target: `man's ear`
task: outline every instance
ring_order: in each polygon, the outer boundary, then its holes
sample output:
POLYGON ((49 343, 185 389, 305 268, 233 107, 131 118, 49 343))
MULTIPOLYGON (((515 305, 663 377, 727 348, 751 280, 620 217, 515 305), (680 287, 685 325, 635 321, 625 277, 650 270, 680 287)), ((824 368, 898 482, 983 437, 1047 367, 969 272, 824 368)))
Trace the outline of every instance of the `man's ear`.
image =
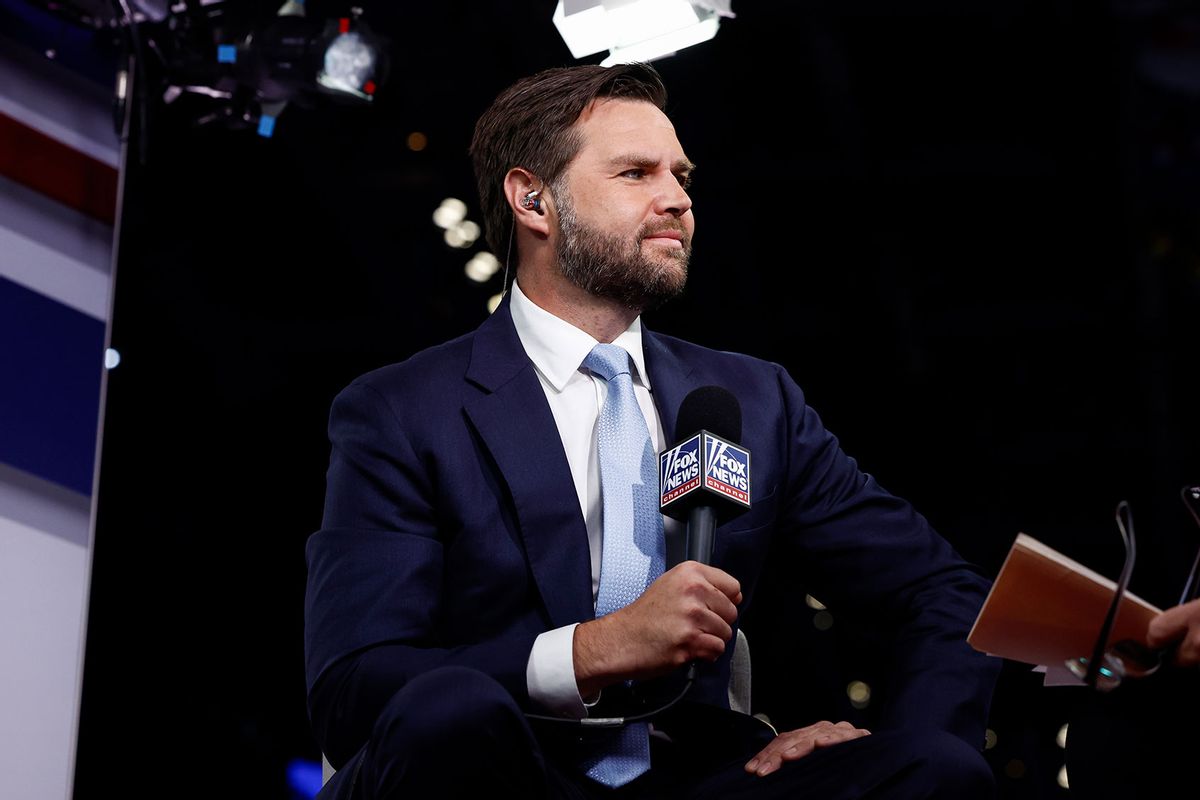
POLYGON ((516 225, 525 227, 532 232, 544 237, 549 235, 550 225, 547 213, 548 207, 547 191, 542 181, 527 170, 515 166, 506 174, 504 182, 504 192, 513 214, 516 225))

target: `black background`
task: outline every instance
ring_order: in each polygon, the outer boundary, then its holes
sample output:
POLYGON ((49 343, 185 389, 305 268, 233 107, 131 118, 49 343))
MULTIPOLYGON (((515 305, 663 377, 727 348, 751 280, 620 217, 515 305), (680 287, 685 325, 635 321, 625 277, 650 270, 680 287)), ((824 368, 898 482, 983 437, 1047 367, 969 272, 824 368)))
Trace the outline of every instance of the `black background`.
MULTIPOLYGON (((715 39, 657 63, 670 92, 668 111, 696 170, 696 248, 686 297, 646 317, 653 329, 782 362, 850 454, 892 491, 912 501, 963 554, 993 576, 1019 530, 1113 576, 1123 556, 1112 513, 1119 499, 1131 501, 1140 539, 1132 589, 1158 605, 1173 604, 1200 539, 1176 497, 1181 484, 1198 481, 1196 343, 1200 297, 1197 179, 1200 150, 1198 28, 1189 10, 1162 3, 978 2, 740 2, 715 39)), ((469 252, 446 247, 430 215, 445 196, 463 198, 480 221, 466 149, 474 120, 503 86, 538 69, 573 62, 551 22, 553 2, 367 5, 365 19, 391 40, 392 71, 373 108, 288 107, 271 138, 195 121, 212 107, 192 97, 166 107, 149 91, 144 163, 128 168, 111 342, 123 360, 109 375, 77 792, 90 797, 136 763, 149 796, 286 797, 284 765, 294 757, 319 758, 305 721, 301 634, 305 538, 319 525, 328 445, 323 431, 331 397, 355 376, 475 327, 501 278, 479 286, 462 274, 469 252), (411 131, 429 136, 424 151, 404 146, 411 131)), ((876 672, 863 638, 838 626, 817 632, 809 607, 794 607, 770 624, 795 626, 794 652, 761 654, 756 701, 782 722, 804 722, 809 715, 867 716, 847 706, 842 687, 876 672), (790 681, 828 682, 829 706, 800 709, 783 699, 790 681)), ((1044 689, 1023 667, 1006 665, 993 710, 997 746, 988 752, 1005 797, 1053 797, 1063 756, 1052 740, 1081 697, 1076 690, 1044 689)), ((243 4, 246 19, 269 17, 271 4, 243 4)), ((149 59, 150 87, 170 76, 149 59)), ((310 16, 345 8, 309 2, 310 16)))

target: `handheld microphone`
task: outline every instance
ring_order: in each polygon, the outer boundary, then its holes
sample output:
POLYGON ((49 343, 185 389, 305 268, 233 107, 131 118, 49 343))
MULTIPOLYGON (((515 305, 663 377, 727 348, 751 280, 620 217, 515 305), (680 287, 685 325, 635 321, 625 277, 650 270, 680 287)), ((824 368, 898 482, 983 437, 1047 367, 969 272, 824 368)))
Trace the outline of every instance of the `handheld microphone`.
MULTIPOLYGON (((659 454, 660 511, 676 519, 687 520, 687 559, 711 564, 716 525, 748 510, 750 506, 750 452, 739 446, 742 422, 740 404, 731 392, 717 385, 696 388, 683 399, 677 416, 676 431, 690 431, 686 438, 659 454)), ((677 704, 688 692, 697 679, 698 664, 688 664, 683 687, 674 698, 654 710, 623 717, 586 718, 577 720, 525 712, 528 719, 585 728, 618 728, 630 723, 650 719, 677 704)))
POLYGON ((750 508, 750 452, 739 445, 742 423, 740 404, 732 393, 718 385, 696 388, 683 399, 677 418, 676 435, 682 437, 678 443, 659 454, 660 511, 673 518, 687 521, 686 555, 688 559, 711 564, 715 527, 750 508))
MULTIPOLYGON (((750 452, 739 446, 742 422, 740 404, 731 392, 717 385, 696 388, 683 399, 677 416, 676 431, 690 432, 684 440, 659 454, 660 511, 676 519, 687 520, 687 559, 711 564, 716 525, 748 510, 750 506, 750 452)), ((675 705, 686 695, 697 678, 698 665, 693 661, 686 670, 684 687, 672 700, 653 710, 626 717, 585 718, 578 720, 526 713, 528 719, 591 728, 615 728, 654 717, 675 705)))

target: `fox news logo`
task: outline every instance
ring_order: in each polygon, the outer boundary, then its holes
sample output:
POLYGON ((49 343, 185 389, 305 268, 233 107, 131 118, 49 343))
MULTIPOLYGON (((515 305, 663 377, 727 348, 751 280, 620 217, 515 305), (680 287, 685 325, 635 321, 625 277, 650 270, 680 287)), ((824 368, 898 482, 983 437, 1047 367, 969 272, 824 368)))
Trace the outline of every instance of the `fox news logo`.
POLYGON ((708 488, 720 493, 748 506, 750 502, 749 463, 750 452, 713 436, 705 435, 705 466, 704 485, 708 488))
POLYGON ((660 457, 660 506, 664 506, 679 497, 700 486, 701 480, 701 436, 698 432, 695 436, 662 453, 660 457))
POLYGON ((750 506, 749 451, 702 431, 672 448, 663 452, 660 457, 660 507, 665 508, 675 501, 696 491, 715 492, 745 506, 750 506))

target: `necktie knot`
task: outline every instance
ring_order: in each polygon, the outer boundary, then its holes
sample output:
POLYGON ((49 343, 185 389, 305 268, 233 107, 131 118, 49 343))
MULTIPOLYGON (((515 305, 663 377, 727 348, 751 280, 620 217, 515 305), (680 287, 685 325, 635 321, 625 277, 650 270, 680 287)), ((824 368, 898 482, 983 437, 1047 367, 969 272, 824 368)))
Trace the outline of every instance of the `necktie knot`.
POLYGON ((631 374, 630 354, 622 347, 612 344, 597 344, 585 358, 582 365, 607 381, 620 374, 631 374))

